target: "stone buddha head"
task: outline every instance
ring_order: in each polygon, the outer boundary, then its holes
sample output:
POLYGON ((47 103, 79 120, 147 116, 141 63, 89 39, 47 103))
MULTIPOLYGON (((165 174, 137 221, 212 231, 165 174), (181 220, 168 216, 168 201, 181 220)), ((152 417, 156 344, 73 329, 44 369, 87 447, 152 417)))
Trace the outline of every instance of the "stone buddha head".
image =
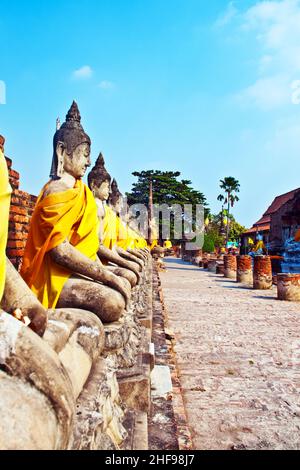
POLYGON ((111 185, 111 191, 110 193, 108 202, 111 207, 119 214, 121 212, 123 204, 123 197, 118 187, 117 181, 114 178, 111 185))
POLYGON ((67 114, 65 122, 57 130, 54 136, 53 143, 53 158, 50 176, 53 179, 60 179, 66 172, 76 179, 81 179, 84 175, 87 169, 91 165, 90 156, 90 152, 91 142, 89 136, 85 133, 81 123, 81 118, 78 107, 74 100, 67 114))
POLYGON ((93 194, 96 199, 100 199, 102 201, 107 201, 109 197, 110 193, 110 189, 111 177, 107 171, 105 167, 105 160, 101 152, 94 166, 91 171, 88 175, 88 184, 93 194))

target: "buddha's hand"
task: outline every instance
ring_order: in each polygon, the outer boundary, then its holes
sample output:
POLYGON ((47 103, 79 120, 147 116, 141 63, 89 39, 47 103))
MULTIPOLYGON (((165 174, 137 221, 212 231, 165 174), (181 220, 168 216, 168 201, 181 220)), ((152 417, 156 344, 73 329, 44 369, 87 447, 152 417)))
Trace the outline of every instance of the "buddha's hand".
POLYGON ((36 305, 27 309, 26 310, 26 315, 29 317, 30 321, 29 327, 37 334, 42 337, 46 329, 47 323, 47 314, 46 310, 41 306, 43 305, 36 305))
POLYGON ((131 295, 131 287, 129 282, 125 279, 118 276, 107 270, 106 269, 105 276, 105 283, 110 287, 118 291, 124 297, 125 301, 126 309, 128 309, 130 303, 131 295))
POLYGON ((140 274, 139 265, 136 264, 138 263, 132 262, 129 261, 128 264, 129 269, 135 274, 137 278, 137 281, 139 284, 140 280, 140 274))

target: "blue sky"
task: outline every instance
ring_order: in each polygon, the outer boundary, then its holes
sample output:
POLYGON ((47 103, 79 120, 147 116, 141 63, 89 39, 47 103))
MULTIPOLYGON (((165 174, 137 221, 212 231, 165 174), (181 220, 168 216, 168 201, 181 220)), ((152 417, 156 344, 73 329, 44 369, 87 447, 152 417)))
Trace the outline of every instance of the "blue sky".
POLYGON ((161 169, 180 170, 184 178, 191 179, 195 188, 204 192, 213 211, 218 211, 219 178, 234 176, 241 182, 240 202, 234 209, 235 217, 248 227, 258 219, 275 196, 300 186, 300 36, 300 0, 267 1, 179 0, 55 0, 48 2, 33 0, 29 2, 1 0, 0 79, 6 83, 6 105, 0 104, 0 132, 7 137, 6 154, 13 158, 14 166, 22 175, 21 188, 36 194, 47 180, 51 163, 53 134, 57 115, 63 120, 73 98, 78 102, 85 130, 92 138, 92 161, 103 151, 110 172, 118 181, 122 191, 129 190, 133 181, 132 171, 144 169, 161 169))

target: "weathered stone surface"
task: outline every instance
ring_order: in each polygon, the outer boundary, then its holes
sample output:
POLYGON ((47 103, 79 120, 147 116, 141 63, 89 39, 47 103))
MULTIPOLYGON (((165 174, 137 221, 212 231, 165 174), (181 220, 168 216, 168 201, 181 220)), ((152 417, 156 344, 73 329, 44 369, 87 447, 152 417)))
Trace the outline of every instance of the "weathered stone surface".
POLYGON ((292 301, 300 302, 300 274, 285 274, 281 273, 277 275, 277 280, 278 298, 279 300, 292 301))
MULTIPOLYGON (((149 351, 149 345, 151 341, 151 331, 142 325, 142 321, 146 319, 152 325, 152 265, 149 259, 140 284, 133 292, 132 307, 119 321, 103 327, 102 322, 92 313, 77 309, 59 309, 50 311, 48 324, 43 340, 11 316, 3 312, 0 316, 0 357, 3 370, 0 379, 0 388, 8 397, 0 403, 5 408, 16 401, 21 392, 26 395, 19 412, 11 413, 11 421, 3 419, 2 423, 14 430, 20 430, 18 440, 9 438, 4 447, 5 430, 0 428, 0 444, 5 448, 54 449, 117 449, 122 447, 127 434, 131 435, 130 441, 133 448, 146 448, 147 435, 146 418, 150 404, 150 374, 153 357, 149 351), (126 430, 123 424, 125 418, 124 411, 134 416, 134 428, 126 430), (35 412, 32 408, 35 402, 40 417, 35 419, 35 412), (77 412, 74 420, 76 398, 77 400, 77 412), (28 419, 23 422, 25 415, 29 415, 28 419)), ((5 409, 0 409, 1 417, 5 409)))
POLYGON ((239 283, 252 284, 253 282, 252 257, 248 256, 237 256, 237 282, 239 283))
POLYGON ((26 383, 22 380, 11 376, 0 370, 0 392, 1 396, 0 405, 0 450, 51 450, 57 448, 57 434, 58 428, 57 419, 55 411, 47 397, 28 382, 26 383))
MULTIPOLYGON (((30 404, 34 404, 33 396, 43 395, 46 400, 50 402, 56 419, 55 439, 44 441, 36 441, 36 434, 32 435, 32 442, 27 436, 32 426, 32 422, 29 418, 22 425, 18 443, 23 449, 22 439, 31 448, 44 448, 63 449, 68 447, 73 424, 75 405, 72 386, 68 375, 55 352, 42 339, 21 323, 1 310, 0 317, 0 366, 11 379, 4 380, 3 384, 7 388, 9 383, 17 382, 16 387, 20 387, 20 381, 24 382, 23 391, 27 386, 28 394, 28 406, 25 413, 29 412, 30 404)), ((12 414, 9 427, 15 428, 16 415, 12 414)), ((8 411, 2 408, 0 426, 4 423, 3 413, 8 411)), ((6 431, 2 428, 0 433, 2 444, 6 431)), ((13 444, 7 440, 5 448, 11 448, 13 444)), ((36 407, 41 407, 44 400, 40 398, 36 407)), ((27 402, 27 394, 18 398, 27 402)), ((35 415, 35 408, 33 407, 31 413, 35 415)), ((50 416, 51 411, 47 410, 50 416)), ((53 428, 50 434, 54 433, 53 428)))
POLYGON ((72 382, 74 397, 76 399, 82 390, 86 381, 89 376, 93 362, 102 352, 104 344, 104 329, 102 323, 95 315, 90 312, 74 309, 58 309, 49 313, 49 324, 45 334, 44 338, 56 351, 72 382))
POLYGON ((208 260, 208 271, 214 273, 216 273, 217 261, 218 260, 208 260))
POLYGON ((230 255, 224 255, 224 277, 230 279, 236 279, 237 267, 237 260, 236 256, 232 255, 228 254, 230 255))
POLYGON ((267 290, 272 288, 272 269, 271 260, 269 256, 256 256, 254 257, 253 280, 253 288, 259 290, 267 290))
POLYGON ((111 450, 118 449, 126 437, 127 433, 123 425, 124 413, 120 399, 118 383, 116 379, 115 369, 109 367, 106 360, 100 357, 94 366, 93 371, 86 385, 77 402, 76 420, 75 424, 73 449, 80 450, 111 450))

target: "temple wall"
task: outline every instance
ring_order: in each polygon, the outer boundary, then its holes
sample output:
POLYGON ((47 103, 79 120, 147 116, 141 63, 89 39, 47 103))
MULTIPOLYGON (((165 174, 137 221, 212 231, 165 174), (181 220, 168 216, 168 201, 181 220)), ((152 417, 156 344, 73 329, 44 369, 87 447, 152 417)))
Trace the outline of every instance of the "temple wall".
POLYGON ((12 168, 12 160, 6 157, 7 167, 8 165, 9 178, 12 189, 11 203, 9 221, 9 229, 7 247, 7 255, 15 267, 19 270, 21 265, 22 259, 28 236, 30 221, 31 216, 33 212, 37 197, 19 189, 20 183, 20 174, 12 168))
POLYGON ((269 240, 272 252, 279 251, 283 249, 284 244, 287 239, 294 236, 296 232, 300 225, 299 209, 300 203, 300 194, 298 196, 285 204, 277 211, 271 216, 271 225, 270 229, 269 240))

